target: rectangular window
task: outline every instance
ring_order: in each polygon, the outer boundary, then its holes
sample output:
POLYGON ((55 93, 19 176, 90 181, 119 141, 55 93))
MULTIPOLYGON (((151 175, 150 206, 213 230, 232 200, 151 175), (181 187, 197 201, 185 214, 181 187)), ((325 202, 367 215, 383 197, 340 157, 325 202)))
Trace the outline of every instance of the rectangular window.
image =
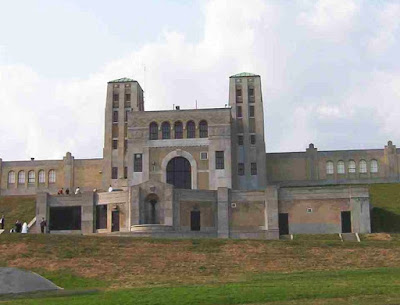
POLYGON ((128 122, 128 116, 129 110, 125 110, 125 114, 124 121, 127 122, 128 122))
POLYGON ((113 102, 118 102, 119 100, 119 94, 118 93, 114 93, 113 96, 113 102))
POLYGON ((237 117, 240 118, 242 117, 242 107, 241 106, 237 106, 237 117))
POLYGON ((50 220, 49 223, 49 227, 50 231, 55 230, 81 230, 81 214, 82 206, 70 206, 68 207, 50 207, 49 216, 50 220))
POLYGON ((248 99, 250 103, 254 103, 255 99, 254 94, 254 88, 250 87, 248 89, 248 99))
POLYGON ((254 96, 254 88, 248 88, 248 95, 250 96, 254 96))
POLYGON ((255 110, 254 106, 249 106, 249 117, 254 117, 255 115, 255 110))
POLYGON ((142 154, 134 154, 134 172, 142 172, 142 154))
POLYGON ((251 163, 251 175, 257 175, 257 163, 251 163))
POLYGON ((243 176, 244 174, 244 163, 238 163, 238 174, 239 176, 243 176))
POLYGON ((127 179, 128 177, 128 168, 126 167, 124 167, 124 179, 127 179))
POLYGON ((236 88, 236 95, 237 97, 241 97, 242 95, 242 90, 238 88, 237 90, 236 88))
POLYGON ((113 122, 118 122, 118 111, 113 111, 113 122))
POLYGON ((216 151, 215 155, 216 157, 215 161, 216 163, 216 169, 224 169, 224 151, 216 151))
POLYGON ((208 160, 208 153, 206 152, 201 152, 200 155, 200 160, 208 160))
POLYGON ((112 147, 113 149, 117 149, 118 147, 118 140, 112 140, 112 147))
POLYGON ((251 145, 255 145, 256 143, 256 135, 252 134, 251 136, 250 134, 250 143, 251 145))
POLYGON ((130 102, 131 100, 131 94, 125 94, 125 102, 130 102))
POLYGON ((238 145, 241 146, 243 145, 243 135, 239 135, 238 138, 238 145))
POLYGON ((242 91, 241 87, 236 87, 236 102, 238 103, 242 103, 243 99, 242 98, 242 91))
POLYGON ((126 138, 124 141, 124 147, 125 153, 127 151, 128 147, 128 141, 126 138))
POLYGON ((118 168, 116 167, 112 167, 112 179, 118 179, 118 168))

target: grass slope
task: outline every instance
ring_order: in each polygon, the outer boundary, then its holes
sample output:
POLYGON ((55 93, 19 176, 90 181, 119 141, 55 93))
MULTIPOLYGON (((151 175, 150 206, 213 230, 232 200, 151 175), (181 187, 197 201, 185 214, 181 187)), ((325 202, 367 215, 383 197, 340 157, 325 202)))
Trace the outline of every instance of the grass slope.
POLYGON ((35 208, 36 196, 0 196, 0 217, 5 214, 5 228, 7 233, 12 228, 17 220, 20 220, 22 223, 25 222, 29 223, 35 216, 35 208))

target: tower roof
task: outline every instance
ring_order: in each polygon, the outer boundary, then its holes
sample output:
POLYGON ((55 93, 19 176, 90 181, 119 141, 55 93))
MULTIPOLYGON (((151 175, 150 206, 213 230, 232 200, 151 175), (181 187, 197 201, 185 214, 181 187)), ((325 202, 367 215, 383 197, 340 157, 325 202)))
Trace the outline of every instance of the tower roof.
POLYGON ((128 78, 125 77, 123 78, 118 79, 114 80, 108 82, 110 83, 117 83, 132 82, 136 82, 135 80, 128 78))
POLYGON ((249 77, 260 76, 252 73, 247 72, 243 72, 241 73, 240 73, 230 76, 231 78, 240 77, 249 77))

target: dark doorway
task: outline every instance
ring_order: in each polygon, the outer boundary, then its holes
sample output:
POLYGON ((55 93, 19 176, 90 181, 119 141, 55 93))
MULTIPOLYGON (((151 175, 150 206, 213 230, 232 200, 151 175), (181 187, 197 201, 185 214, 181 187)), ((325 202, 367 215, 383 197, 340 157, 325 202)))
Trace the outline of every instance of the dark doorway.
POLYGON ((282 235, 288 235, 289 233, 289 222, 288 213, 279 213, 279 234, 282 235))
POLYGON ((191 211, 191 230, 194 231, 200 231, 200 211, 191 211))
POLYGON ((186 158, 180 157, 175 157, 168 162, 167 169, 167 183, 171 184, 180 189, 191 189, 191 167, 190 163, 186 158))
POLYGON ((120 231, 120 223, 119 211, 117 210, 113 211, 112 212, 112 227, 111 231, 113 232, 117 232, 120 231))
POLYGON ((97 205, 96 208, 96 229, 106 229, 107 227, 107 205, 97 205))
POLYGON ((342 210, 341 215, 342 233, 351 233, 351 212, 349 211, 343 211, 342 210))
POLYGON ((150 222, 151 224, 155 224, 157 223, 156 216, 156 208, 157 200, 153 199, 149 201, 150 205, 150 222))
POLYGON ((50 231, 53 230, 81 230, 81 206, 74 206, 70 207, 50 207, 50 216, 49 227, 50 231))

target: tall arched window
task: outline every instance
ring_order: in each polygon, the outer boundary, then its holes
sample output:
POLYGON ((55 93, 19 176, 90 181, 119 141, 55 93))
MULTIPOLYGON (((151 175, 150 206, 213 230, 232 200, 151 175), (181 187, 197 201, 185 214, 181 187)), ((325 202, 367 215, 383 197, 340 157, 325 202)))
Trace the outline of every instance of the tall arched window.
POLYGON ((337 173, 340 174, 344 174, 345 172, 345 166, 344 161, 340 160, 339 162, 338 160, 337 167, 337 173))
POLYGON ((24 171, 20 171, 18 174, 18 184, 25 184, 25 173, 24 171))
POLYGON ((203 120, 203 122, 202 120, 199 124, 200 136, 200 138, 207 138, 208 136, 208 126, 207 122, 203 120))
POLYGON ((150 140, 157 140, 158 138, 158 124, 156 122, 152 122, 149 127, 149 136, 150 140))
POLYGON ((35 172, 32 170, 28 172, 28 183, 31 184, 35 183, 35 172))
POLYGON ((367 173, 367 162, 364 160, 360 160, 359 165, 359 172, 362 173, 367 173))
POLYGON ((183 126, 182 122, 178 121, 179 122, 175 122, 174 127, 175 135, 175 139, 182 139, 183 137, 183 126))
POLYGON ((370 172, 373 173, 377 173, 378 171, 378 164, 377 160, 371 160, 370 168, 370 172))
POLYGON ((193 121, 189 121, 188 123, 187 121, 187 138, 195 138, 195 123, 193 121))
POLYGON ((351 173, 355 173, 356 171, 356 164, 354 160, 350 160, 348 166, 348 172, 351 173))
POLYGON ((334 172, 334 165, 332 161, 327 161, 326 164, 326 173, 329 174, 333 174, 334 172))
POLYGON ((15 173, 14 171, 10 171, 8 174, 8 183, 10 184, 14 184, 15 182, 15 173))
POLYGON ((45 182, 45 174, 44 170, 40 170, 38 174, 38 180, 39 184, 44 184, 45 182))
POLYGON ((49 175, 48 181, 50 182, 48 183, 55 183, 56 181, 56 174, 55 170, 50 170, 48 175, 49 175))
POLYGON ((162 125, 162 139, 170 139, 170 126, 169 122, 163 122, 162 125))

